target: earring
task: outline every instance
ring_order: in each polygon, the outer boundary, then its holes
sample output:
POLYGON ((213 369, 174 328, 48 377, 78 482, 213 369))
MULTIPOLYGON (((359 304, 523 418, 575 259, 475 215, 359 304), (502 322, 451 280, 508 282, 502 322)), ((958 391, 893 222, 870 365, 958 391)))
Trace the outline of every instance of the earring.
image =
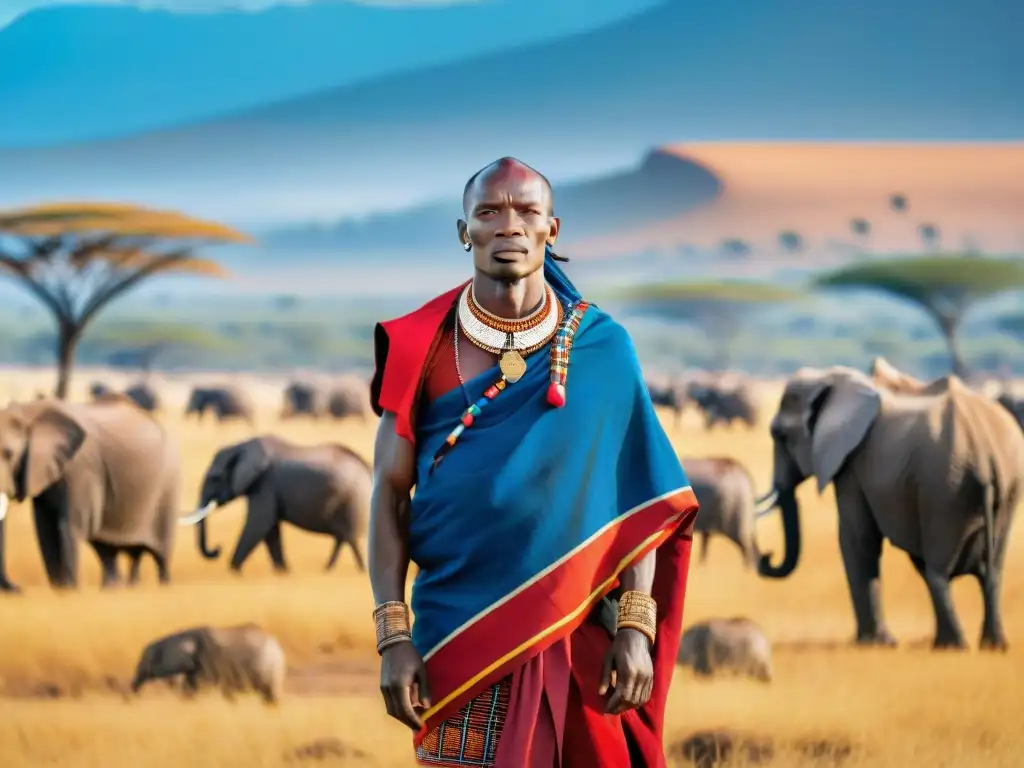
POLYGON ((473 245, 469 242, 463 244, 463 249, 467 252, 471 251, 473 245))

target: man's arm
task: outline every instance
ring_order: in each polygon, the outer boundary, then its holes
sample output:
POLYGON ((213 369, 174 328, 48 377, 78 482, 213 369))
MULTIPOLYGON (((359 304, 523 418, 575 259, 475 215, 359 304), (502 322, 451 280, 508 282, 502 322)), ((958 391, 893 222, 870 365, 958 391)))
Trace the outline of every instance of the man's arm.
POLYGON ((373 471, 374 475, 370 511, 368 567, 375 606, 390 601, 405 602, 405 590, 409 564, 408 521, 411 492, 415 482, 415 457, 413 444, 395 434, 395 414, 385 411, 379 423, 375 442, 373 471))
POLYGON ((637 591, 650 596, 653 587, 656 569, 656 559, 657 553, 656 549, 652 549, 644 557, 629 568, 622 572, 620 579, 621 591, 637 591))
MULTIPOLYGON (((416 477, 414 447, 410 442, 398 436, 395 430, 395 414, 385 411, 380 420, 374 449, 374 481, 371 499, 368 566, 375 606, 392 601, 405 603, 405 589, 409 563, 408 528, 411 493, 416 477)), ((389 645, 382 650, 381 689, 388 714, 402 722, 415 731, 423 726, 417 711, 431 706, 424 663, 411 643, 407 641, 389 645)))

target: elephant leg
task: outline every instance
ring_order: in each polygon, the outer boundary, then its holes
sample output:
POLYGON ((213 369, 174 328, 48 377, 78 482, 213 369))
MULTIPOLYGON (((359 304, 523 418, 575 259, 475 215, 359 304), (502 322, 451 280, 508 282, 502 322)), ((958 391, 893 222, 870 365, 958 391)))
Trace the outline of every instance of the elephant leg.
POLYGON ((953 605, 950 590, 950 579, 946 574, 930 566, 925 563, 924 578, 932 600, 936 621, 936 631, 933 647, 937 649, 965 649, 966 645, 961 627, 953 605))
POLYGON ((119 585, 121 581, 117 566, 117 560, 118 548, 104 542, 94 541, 89 542, 100 560, 102 573, 101 584, 102 588, 107 588, 119 585))
POLYGON ((708 531, 700 531, 700 541, 699 562, 702 564, 706 562, 708 553, 710 534, 708 531))
POLYGON ((156 564, 158 572, 158 582, 163 585, 170 584, 169 568, 167 558, 164 553, 154 550, 148 550, 150 554, 153 558, 156 564))
POLYGON ((246 521, 233 554, 230 566, 231 570, 239 572, 244 562, 259 543, 266 539, 278 522, 276 502, 270 489, 265 487, 248 498, 248 509, 246 521))
POLYGON ((263 540, 268 551, 275 571, 285 574, 288 570, 284 557, 282 540, 280 523, 277 521, 263 540))
POLYGON ((733 529, 728 530, 727 535, 728 539, 739 548, 743 559, 744 568, 747 569, 757 561, 754 556, 752 542, 749 535, 745 535, 742 529, 739 530, 733 529))
MULTIPOLYGON (((1003 567, 1007 536, 998 537, 993 531, 993 540, 987 543, 985 551, 988 552, 987 545, 992 547, 991 557, 986 557, 977 575, 981 586, 984 606, 984 616, 979 648, 983 650, 995 650, 1005 652, 1008 648, 1001 616, 1001 595, 1003 567)), ((995 521, 997 504, 994 489, 990 486, 986 490, 986 511, 988 520, 995 521)), ((988 535, 987 531, 982 534, 988 535)))
POLYGON ((142 548, 132 548, 127 551, 130 559, 130 568, 127 582, 129 586, 134 586, 138 584, 140 579, 141 564, 141 560, 143 552, 142 548))
POLYGON ((841 473, 835 480, 837 503, 839 510, 839 543, 856 620, 856 644, 863 645, 895 646, 896 642, 884 620, 881 603, 880 561, 883 538, 855 477, 841 473))
POLYGON ((329 571, 334 568, 335 565, 340 554, 341 549, 345 542, 345 539, 340 537, 335 539, 332 551, 324 570, 329 571))
POLYGON ((1005 652, 1008 648, 1000 610, 1002 579, 1002 573, 984 573, 978 577, 981 586, 984 606, 984 616, 980 643, 979 648, 983 650, 992 650, 1005 652))
POLYGON ((745 534, 738 538, 737 543, 741 550, 744 560, 744 568, 748 570, 752 568, 756 567, 759 557, 757 547, 751 535, 745 534))
POLYGON ((348 542, 352 550, 355 561, 356 567, 359 572, 365 572, 366 568, 363 556, 358 543, 355 539, 349 539, 348 542))
POLYGON ((33 500, 33 514, 40 550, 49 582, 55 588, 73 588, 77 586, 78 563, 78 549, 77 542, 71 530, 68 511, 66 487, 63 482, 57 482, 33 500))

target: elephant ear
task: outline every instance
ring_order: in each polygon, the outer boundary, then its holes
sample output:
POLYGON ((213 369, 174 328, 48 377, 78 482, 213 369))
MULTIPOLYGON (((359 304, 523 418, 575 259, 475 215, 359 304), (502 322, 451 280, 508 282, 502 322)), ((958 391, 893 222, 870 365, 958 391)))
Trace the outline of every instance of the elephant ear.
POLYGON ((812 398, 814 412, 807 416, 812 437, 812 467, 818 482, 819 494, 832 481, 846 460, 864 439, 880 412, 881 398, 879 391, 869 380, 854 377, 838 376, 823 380, 812 398))
POLYGON ((231 477, 232 489, 236 496, 246 495, 256 482, 270 466, 270 455, 260 440, 255 439, 247 442, 239 447, 237 457, 231 477))
POLYGON ((36 497, 54 483, 62 476, 65 466, 81 448, 86 436, 84 429, 72 418, 54 409, 46 409, 31 423, 28 442, 24 477, 26 497, 36 497))

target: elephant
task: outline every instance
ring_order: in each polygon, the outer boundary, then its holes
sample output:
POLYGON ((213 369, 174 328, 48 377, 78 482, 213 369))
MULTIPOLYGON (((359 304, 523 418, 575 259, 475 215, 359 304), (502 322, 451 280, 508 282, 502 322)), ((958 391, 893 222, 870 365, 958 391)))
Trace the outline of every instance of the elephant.
POLYGON ((247 422, 250 426, 254 425, 254 404, 247 392, 238 386, 198 386, 193 388, 186 406, 185 413, 186 418, 195 413, 200 422, 206 412, 210 410, 219 422, 235 419, 241 419, 247 422))
POLYGON ((797 567, 800 551, 800 525, 795 490, 807 477, 815 476, 819 492, 834 484, 839 518, 839 543, 856 619, 857 644, 896 645, 882 612, 879 563, 883 540, 906 552, 929 590, 936 619, 934 648, 964 648, 963 633, 950 596, 950 579, 971 574, 980 582, 984 605, 981 648, 1005 649, 1007 645, 1001 614, 1001 583, 1008 537, 1016 507, 1024 491, 1024 435, 1001 405, 971 390, 955 375, 930 383, 923 394, 906 395, 893 392, 858 370, 838 366, 827 369, 802 368, 788 381, 770 426, 774 447, 773 496, 782 517, 786 548, 781 564, 772 564, 770 554, 762 556, 758 571, 768 578, 785 578, 797 567))
MULTIPOLYGON (((896 369, 891 363, 880 357, 876 357, 872 362, 870 373, 875 383, 896 393, 909 394, 928 394, 934 387, 940 390, 945 386, 942 378, 934 382, 924 382, 896 369)), ((1009 412, 1024 431, 1024 398, 1016 396, 1004 385, 1003 391, 994 397, 995 401, 1009 412)))
POLYGON ((997 402, 1009 412, 1016 420, 1023 431, 1024 429, 1024 397, 1015 395, 1007 390, 998 395, 997 402))
MULTIPOLYGON (((137 581, 141 554, 148 553, 155 559, 161 583, 169 582, 169 563, 175 535, 181 480, 181 460, 176 444, 152 417, 123 399, 76 405, 49 398, 0 410, 0 504, 6 513, 7 499, 31 499, 38 541, 49 582, 55 587, 76 587, 78 582, 78 539, 88 540, 101 562, 103 587, 118 584, 117 554, 126 553, 133 559, 129 584, 137 581)), ((8 580, 0 547, 0 589, 17 590, 8 580)), ((0 515, 0 544, 5 522, 0 515)))
POLYGON ((149 383, 144 381, 140 381, 132 384, 124 390, 124 394, 141 408, 146 411, 151 412, 155 412, 159 410, 161 405, 159 395, 149 383))
POLYGON ((99 400, 105 398, 106 396, 116 394, 116 390, 115 390, 103 382, 95 381, 90 384, 90 396, 95 400, 99 400))
POLYGON ((114 400, 123 397, 134 403, 142 409, 148 412, 154 412, 160 409, 159 396, 147 382, 136 382, 120 393, 101 382, 94 382, 90 387, 90 393, 94 402, 114 400))
POLYGON ((131 683, 131 691, 137 695, 143 684, 150 680, 183 676, 185 694, 194 694, 202 683, 220 687, 223 697, 233 699, 236 693, 252 690, 258 693, 266 704, 278 704, 282 696, 286 671, 285 655, 277 639, 252 622, 235 626, 220 628, 201 626, 184 630, 153 641, 143 650, 131 683))
POLYGON ((288 522, 310 532, 333 535, 335 544, 325 569, 334 568, 343 543, 352 547, 358 570, 366 570, 358 539, 364 535, 368 522, 372 475, 369 464, 349 448, 333 443, 306 446, 294 444, 273 435, 263 435, 221 449, 214 457, 204 477, 197 511, 180 522, 187 525, 197 525, 197 544, 202 555, 208 559, 219 558, 221 548, 210 549, 207 543, 206 518, 216 509, 244 495, 248 501, 247 519, 229 565, 236 573, 261 540, 266 545, 276 571, 286 572, 280 530, 280 522, 288 522))
POLYGON ((897 369, 884 358, 879 356, 873 359, 869 372, 875 384, 897 394, 915 395, 924 393, 929 384, 897 369))
POLYGON ((757 515, 757 502, 754 482, 748 470, 736 460, 728 457, 681 457, 680 460, 701 507, 695 523, 694 532, 701 534, 700 563, 706 562, 709 538, 713 534, 722 535, 737 545, 742 553, 746 567, 756 567, 760 558, 756 542, 755 522, 757 515))
POLYGON ((310 415, 317 419, 327 412, 327 394, 322 387, 309 382, 293 381, 286 388, 284 392, 284 401, 281 416, 282 420, 298 415, 310 415))
POLYGON ((746 424, 749 429, 756 426, 758 414, 757 400, 751 386, 747 382, 730 377, 722 376, 711 380, 696 379, 689 382, 686 391, 688 399, 693 401, 705 415, 705 429, 710 430, 720 422, 730 425, 737 420, 746 424))
POLYGON ((673 428, 677 430, 680 425, 686 402, 686 395, 685 388, 681 388, 672 382, 660 382, 648 379, 645 383, 650 399, 654 405, 664 407, 670 410, 673 416, 673 428))
POLYGON ((366 421, 371 412, 369 385, 361 378, 354 376, 343 376, 330 388, 327 398, 327 410, 336 420, 354 416, 366 421))
POLYGON ((682 635, 677 661, 682 665, 691 667, 697 675, 712 676, 725 672, 750 677, 765 683, 773 681, 773 671, 771 644, 759 626, 753 621, 744 617, 715 618, 690 626, 682 635))

